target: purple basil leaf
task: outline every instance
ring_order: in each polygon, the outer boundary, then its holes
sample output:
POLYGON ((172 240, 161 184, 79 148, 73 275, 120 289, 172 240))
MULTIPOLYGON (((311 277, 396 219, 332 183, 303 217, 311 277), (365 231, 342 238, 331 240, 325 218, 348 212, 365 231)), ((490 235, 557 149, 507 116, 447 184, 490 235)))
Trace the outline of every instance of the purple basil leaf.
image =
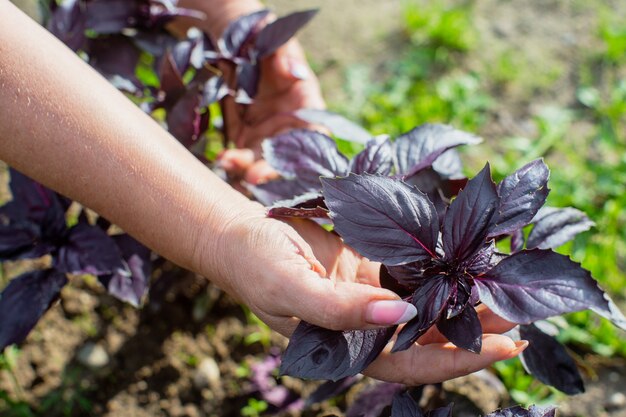
POLYGON ((489 236, 493 237, 511 233, 529 224, 545 202, 549 191, 547 184, 550 172, 542 159, 537 159, 517 170, 499 183, 497 189, 500 199, 500 203, 495 227, 490 232, 489 236))
POLYGON ((261 30, 255 40, 255 47, 258 60, 273 53, 290 39, 318 13, 317 9, 309 10, 296 12, 280 18, 270 23, 261 30))
POLYGON ((403 298, 410 296, 415 290, 417 288, 415 274, 419 273, 419 270, 410 270, 411 267, 420 263, 413 263, 411 264, 403 265, 394 267, 390 266, 381 265, 379 279, 381 287, 391 290, 403 298), (399 274, 400 278, 396 277, 396 269, 399 274))
POLYGON ((496 264, 497 258, 493 256, 496 252, 496 246, 493 240, 484 245, 479 251, 475 253, 473 257, 463 264, 467 271, 472 275, 478 275, 494 267, 496 264))
POLYGON ((126 28, 132 27, 139 17, 140 9, 139 2, 132 0, 93 0, 86 3, 87 22, 85 26, 99 34, 115 34, 119 33, 126 28))
POLYGON ((174 48, 178 42, 175 38, 166 32, 158 31, 140 31, 132 37, 132 39, 138 48, 152 55, 156 58, 155 65, 155 69, 160 67, 159 63, 163 56, 174 48))
POLYGON ((365 330, 337 331, 325 329, 302 321, 292 335, 288 346, 283 354, 280 371, 281 375, 287 375, 301 378, 314 379, 329 379, 334 381, 360 373, 374 360, 383 349, 395 331, 396 326, 381 329, 365 330))
POLYGON ((253 195, 257 201, 266 206, 269 206, 280 201, 294 199, 309 193, 318 193, 321 186, 319 179, 313 184, 308 184, 302 181, 299 178, 289 179, 280 178, 255 185, 249 185, 248 189, 253 195))
POLYGON ((441 317, 437 323, 438 330, 451 342, 456 346, 475 353, 480 353, 482 344, 482 327, 476 311, 472 305, 467 304, 461 313, 451 318, 441 317))
POLYGON ((50 32, 74 51, 82 49, 88 39, 85 34, 86 24, 86 17, 84 11, 84 2, 77 0, 64 0, 59 4, 52 2, 53 10, 47 24, 47 28, 50 32))
POLYGON ((573 395, 581 393, 585 391, 584 384, 575 362, 572 357, 568 354, 564 346, 553 337, 543 332, 533 324, 528 325, 521 325, 519 331, 521 339, 527 340, 531 343, 520 356, 523 365, 527 372, 534 376, 543 383, 552 386, 569 395, 573 395))
POLYGON ((497 209, 499 201, 495 185, 491 177, 489 163, 477 176, 468 181, 467 185, 452 202, 445 215, 443 226, 443 243, 444 251, 448 260, 464 260, 471 256, 483 247, 487 237, 494 224, 497 214, 497 209))
POLYGON ((201 113, 200 102, 202 98, 200 94, 197 90, 192 88, 187 91, 167 112, 166 120, 169 132, 187 147, 192 146, 208 127, 208 112, 201 113))
POLYGON ((139 92, 144 88, 135 75, 135 70, 139 60, 140 52, 132 40, 124 36, 119 35, 109 37, 90 39, 88 48, 89 60, 89 64, 97 70, 118 88, 133 93, 139 92), (122 84, 122 80, 127 81, 122 84))
POLYGON ((211 104, 220 101, 230 93, 229 89, 223 78, 219 76, 212 76, 204 85, 202 91, 202 96, 201 107, 206 107, 211 104))
POLYGON ((391 410, 391 417, 424 417, 424 414, 418 404, 411 396, 408 392, 404 392, 396 394, 393 400, 391 410))
POLYGON ((412 297, 412 303, 417 309, 417 316, 404 325, 399 334, 391 352, 403 351, 411 347, 415 341, 427 331, 438 319, 444 312, 454 284, 453 280, 445 276, 439 276, 425 281, 414 293, 412 297))
POLYGON ((65 274, 52 269, 27 272, 11 280, 0 295, 0 351, 1 353, 7 345, 23 341, 42 316, 58 297, 61 289, 68 282, 65 274))
POLYGON ((496 411, 485 416, 486 417, 555 417, 556 413, 556 407, 550 407, 542 408, 532 405, 527 409, 520 406, 515 406, 505 409, 496 411))
POLYGON ((394 148, 396 168, 396 172, 406 177, 410 177, 421 170, 430 166, 445 152, 457 146, 471 144, 478 144, 483 140, 468 133, 455 129, 451 126, 439 124, 424 124, 398 137, 394 143, 394 148))
POLYGON ((295 117, 308 123, 320 125, 325 127, 335 136, 348 141, 365 144, 372 138, 371 134, 361 126, 338 114, 325 110, 305 108, 306 109, 300 109, 294 112, 295 117))
POLYGON ((452 417, 452 404, 450 404, 450 405, 442 407, 426 412, 425 417, 452 417))
POLYGON ((482 301, 497 315, 514 323, 527 324, 556 315, 587 309, 591 309, 608 318, 611 314, 609 303, 604 293, 589 273, 567 257, 548 250, 534 250, 518 252, 504 259, 495 267, 481 276, 474 278, 482 301))
POLYGON ((307 193, 290 200, 278 201, 275 205, 268 210, 268 217, 288 217, 311 218, 328 218, 328 210, 321 194, 317 193, 307 193))
POLYGON ((315 404, 320 403, 334 397, 341 395, 353 386, 359 381, 359 378, 355 376, 350 376, 334 381, 327 381, 317 387, 315 391, 310 395, 306 399, 304 406, 309 407, 315 404))
POLYGON ((295 177, 309 184, 319 184, 319 176, 331 177, 347 175, 348 161, 338 150, 334 140, 321 133, 309 130, 296 129, 267 140, 263 142, 263 152, 265 160, 284 177, 291 178, 295 177))
POLYGON ((365 149, 356 155, 350 162, 348 171, 357 174, 374 174, 386 176, 390 174, 393 165, 392 156, 392 145, 387 136, 379 136, 369 140, 366 145, 365 149))
POLYGON ((510 249, 511 253, 513 253, 521 251, 524 247, 525 242, 525 238, 523 230, 519 229, 511 233, 510 249))
POLYGON ((113 273, 120 269, 125 269, 120 251, 114 240, 109 236, 99 227, 83 223, 79 223, 69 230, 67 240, 64 245, 59 250, 55 262, 55 267, 60 271, 73 274, 85 274, 100 275, 113 273))
POLYGON ((260 67, 256 64, 246 62, 242 62, 242 63, 238 65, 236 70, 237 74, 237 86, 245 92, 248 97, 252 98, 256 96, 258 88, 258 84, 260 76, 260 67))
POLYGON ((118 269, 115 273, 97 277, 110 294, 111 294, 122 301, 127 302, 135 307, 139 307, 148 290, 149 280, 152 272, 151 255, 151 251, 146 247, 127 234, 112 236, 119 249, 126 264, 127 268, 123 269, 118 269))
POLYGON ((69 204, 68 200, 11 168, 10 173, 10 189, 13 196, 12 200, 0 208, 0 260, 30 259, 38 258, 53 251, 65 238, 67 231, 65 216, 65 212, 69 204))
POLYGON ((163 106, 170 107, 180 99, 186 92, 186 88, 182 78, 182 74, 175 61, 172 54, 168 51, 165 55, 163 60, 161 61, 159 70, 160 82, 160 89, 165 95, 163 106))
POLYGON ((326 178, 322 179, 324 197, 337 233, 343 238, 345 242, 362 255, 374 261, 382 262, 388 265, 397 265, 436 257, 435 252, 438 233, 438 223, 436 210, 425 194, 401 181, 387 177, 351 174, 347 177, 335 179, 326 178))
POLYGON ((364 389, 346 412, 346 417, 379 417, 385 408, 391 406, 393 399, 397 394, 405 389, 405 385, 385 382, 377 382, 377 383, 364 389))
POLYGON ((586 215, 584 212, 571 207, 561 208, 545 207, 540 210, 533 220, 534 226, 527 238, 526 247, 529 249, 537 248, 542 249, 552 249, 560 246, 572 239, 579 233, 586 231, 595 225, 586 215))
POLYGON ((270 12, 267 8, 241 17, 231 22, 225 30, 218 42, 218 47, 225 57, 232 58, 240 55, 240 50, 244 45, 256 32, 262 22, 266 19, 270 12))

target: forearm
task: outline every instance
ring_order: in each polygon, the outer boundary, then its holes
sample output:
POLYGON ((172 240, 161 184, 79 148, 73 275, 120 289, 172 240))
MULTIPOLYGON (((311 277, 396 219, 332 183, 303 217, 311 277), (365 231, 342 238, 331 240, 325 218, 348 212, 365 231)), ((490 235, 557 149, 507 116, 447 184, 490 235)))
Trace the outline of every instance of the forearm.
POLYGON ((264 8, 263 4, 257 0, 179 0, 178 6, 198 10, 206 14, 206 19, 200 22, 196 20, 186 19, 182 19, 179 23, 181 28, 195 26, 210 34, 214 39, 218 38, 227 26, 229 22, 236 18, 264 8))
POLYGON ((162 128, 59 42, 6 1, 0 1, 0 16, 4 17, 0 29, 0 159, 44 184, 93 209, 118 225, 148 246, 177 263, 209 275, 213 264, 210 260, 199 258, 201 252, 210 256, 212 251, 211 243, 234 216, 247 210, 255 211, 256 207, 210 172, 162 128))

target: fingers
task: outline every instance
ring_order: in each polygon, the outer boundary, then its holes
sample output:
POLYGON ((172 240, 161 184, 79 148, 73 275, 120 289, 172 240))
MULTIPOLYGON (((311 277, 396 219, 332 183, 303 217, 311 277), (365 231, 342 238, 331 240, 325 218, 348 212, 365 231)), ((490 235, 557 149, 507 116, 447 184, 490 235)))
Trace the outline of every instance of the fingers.
POLYGON ((396 294, 387 290, 353 282, 334 282, 309 271, 309 274, 283 282, 282 289, 283 293, 281 298, 276 299, 273 307, 267 312, 275 316, 297 317, 310 323, 333 330, 356 329, 366 329, 406 322, 415 316, 416 310, 414 306, 399 299, 396 294))
POLYGON ((374 378, 385 381, 402 383, 412 386, 430 383, 436 383, 472 373, 489 366, 495 362, 515 357, 525 349, 528 344, 526 341, 516 342, 505 336, 492 334, 483 335, 482 350, 479 355, 454 346, 450 343, 437 343, 425 345, 415 345, 408 350, 390 354, 391 343, 367 369, 365 374, 374 378))

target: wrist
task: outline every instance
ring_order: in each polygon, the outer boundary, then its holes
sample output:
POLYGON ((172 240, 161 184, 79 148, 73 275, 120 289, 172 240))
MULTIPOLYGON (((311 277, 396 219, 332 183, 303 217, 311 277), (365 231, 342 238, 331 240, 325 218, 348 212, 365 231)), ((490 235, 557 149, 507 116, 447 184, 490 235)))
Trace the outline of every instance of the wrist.
POLYGON ((205 224, 199 230, 195 239, 196 244, 194 248, 193 257, 194 270, 206 277, 232 296, 236 298, 240 297, 236 290, 237 286, 233 279, 233 267, 244 260, 241 258, 246 256, 245 252, 246 242, 249 241, 260 221, 267 220, 266 211, 263 206, 255 202, 248 200, 242 196, 241 200, 233 203, 217 205, 207 213, 205 224))

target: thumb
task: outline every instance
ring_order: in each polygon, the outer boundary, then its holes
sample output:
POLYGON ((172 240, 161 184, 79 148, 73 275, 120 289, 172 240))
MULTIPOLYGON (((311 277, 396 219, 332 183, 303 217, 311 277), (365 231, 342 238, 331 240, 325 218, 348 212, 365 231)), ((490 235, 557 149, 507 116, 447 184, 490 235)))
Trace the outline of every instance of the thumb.
POLYGON ((416 308, 411 304, 401 300, 396 294, 388 290, 365 284, 350 282, 336 282, 322 277, 310 270, 299 279, 294 279, 284 282, 283 296, 276 306, 274 314, 286 316, 295 316, 310 323, 332 330, 367 329, 404 323, 416 316, 417 312, 416 308))

